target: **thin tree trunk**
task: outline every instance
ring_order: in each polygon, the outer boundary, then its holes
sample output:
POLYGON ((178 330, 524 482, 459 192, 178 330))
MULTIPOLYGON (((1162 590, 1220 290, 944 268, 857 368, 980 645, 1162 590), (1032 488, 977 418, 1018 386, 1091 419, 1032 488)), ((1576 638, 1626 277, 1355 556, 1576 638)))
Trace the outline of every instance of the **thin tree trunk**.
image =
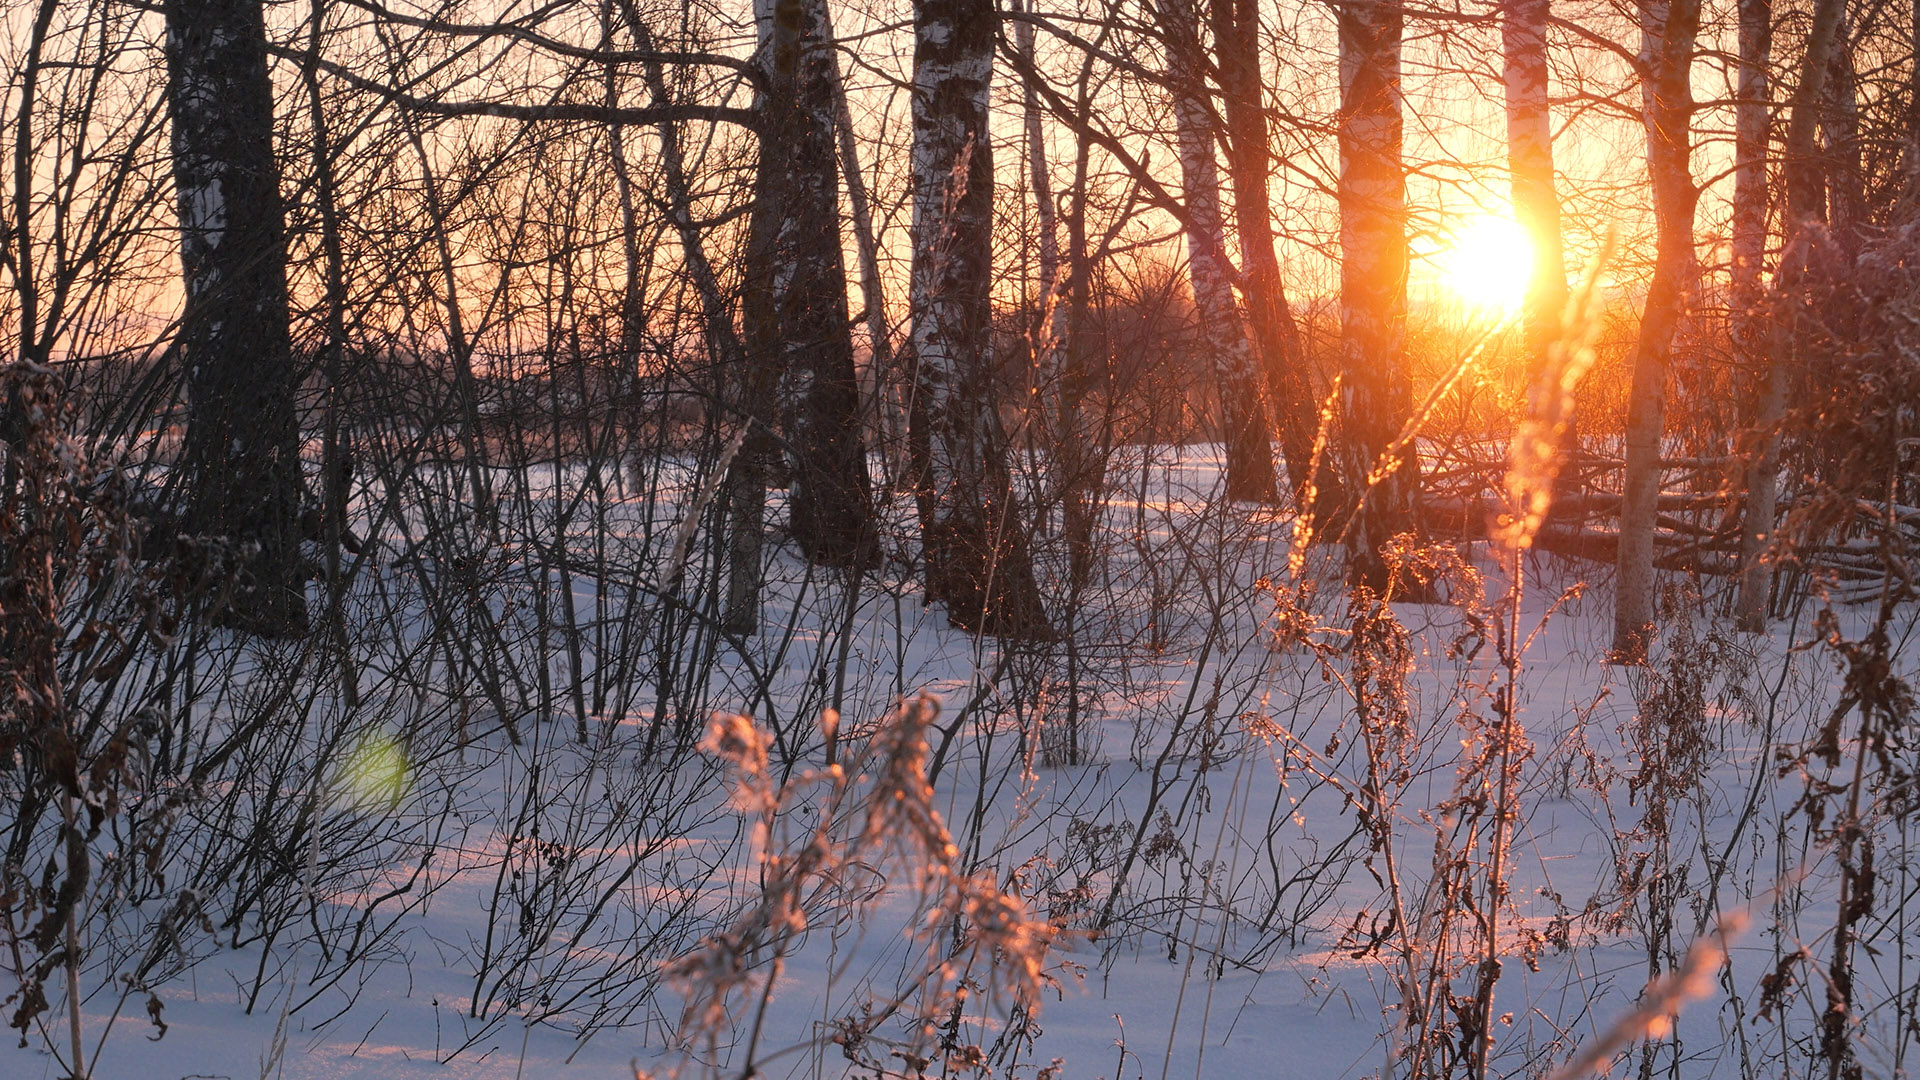
POLYGON ((257 0, 169 0, 165 5, 173 170, 177 190, 187 308, 179 339, 187 370, 189 420, 185 443, 189 530, 240 545, 238 573, 217 618, 243 629, 273 635, 294 635, 305 631, 306 608, 299 553, 302 489, 295 393, 297 378, 290 347, 284 218, 273 148, 273 103, 262 4, 257 0))
POLYGON ((1818 107, 1844 14, 1844 0, 1817 0, 1798 82, 1790 103, 1783 172, 1786 192, 1784 223, 1785 246, 1776 285, 1783 303, 1774 332, 1765 381, 1754 420, 1756 451, 1748 471, 1741 532, 1740 567, 1735 613, 1738 629, 1753 633, 1764 631, 1773 575, 1765 556, 1771 542, 1777 513, 1780 432, 1797 341, 1795 329, 1800 300, 1821 239, 1826 190, 1816 147, 1818 107))
MULTIPOLYGON (((1066 346, 1059 351, 1060 375, 1061 469, 1066 479, 1063 529, 1068 551, 1070 589, 1076 597, 1090 579, 1095 557, 1094 533, 1101 516, 1114 409, 1111 392, 1098 419, 1089 411, 1088 400, 1110 375, 1106 353, 1095 353, 1090 338, 1091 287, 1094 262, 1087 225, 1087 203, 1092 144, 1077 132, 1072 200, 1066 218, 1068 268, 1063 311, 1056 310, 1056 338, 1066 346)), ((1092 63, 1082 67, 1076 102, 1077 113, 1084 119, 1093 109, 1092 63)))
MULTIPOLYGON (((693 214, 693 202, 677 123, 668 117, 656 125, 665 192, 666 216, 677 235, 684 263, 700 303, 705 346, 723 380, 730 372, 734 380, 719 397, 733 408, 730 418, 748 427, 736 453, 722 456, 728 471, 724 481, 727 500, 727 603, 723 617, 729 633, 751 633, 757 626, 764 540, 765 460, 768 449, 774 381, 770 366, 751 354, 734 328, 732 308, 723 292, 693 214)), ((638 51, 654 53, 653 36, 633 0, 619 0, 623 15, 638 51)), ((652 105, 662 108, 671 101, 662 64, 658 60, 647 60, 642 71, 652 105)), ((664 591, 677 593, 681 574, 677 571, 664 591)), ((743 322, 752 327, 756 317, 743 312, 743 322)), ((763 325, 769 316, 757 316, 763 325)))
POLYGON ((1212 0, 1211 14, 1228 138, 1227 157, 1235 204, 1235 224, 1245 270, 1245 298, 1266 386, 1269 421, 1280 438, 1282 454, 1296 506, 1319 519, 1322 509, 1339 506, 1340 498, 1331 470, 1323 466, 1322 476, 1309 478, 1318 416, 1307 357, 1287 298, 1275 246, 1269 189, 1270 151, 1259 50, 1261 29, 1257 0, 1212 0), (1300 506, 1310 486, 1318 493, 1315 507, 1300 506))
MULTIPOLYGON (((640 241, 638 194, 629 159, 624 125, 610 124, 607 129, 610 161, 620 210, 620 228, 623 271, 621 288, 619 353, 616 359, 614 422, 631 421, 629 453, 639 453, 638 438, 641 425, 627 414, 638 379, 640 349, 646 332, 641 276, 643 263, 640 241)), ((619 65, 609 62, 603 69, 604 102, 611 110, 620 104, 619 65)), ((612 0, 603 0, 601 13, 603 38, 610 51, 616 28, 612 0)))
MULTIPOLYGON (((1738 0, 1740 70, 1736 89, 1735 186, 1731 226, 1730 337, 1738 370, 1760 387, 1745 407, 1751 430, 1760 434, 1764 416, 1775 406, 1762 281, 1769 202, 1767 163, 1771 109, 1770 65, 1772 38, 1772 0, 1738 0)), ((1763 540, 1744 524, 1759 521, 1758 510, 1772 517, 1772 508, 1763 505, 1743 511, 1741 569, 1735 603, 1736 622, 1741 628, 1763 626, 1772 573, 1758 567, 1763 540)), ((1763 470, 1764 460, 1756 460, 1745 484, 1749 502, 1755 493, 1755 476, 1763 470)), ((1760 458, 1766 457, 1763 443, 1760 458)))
POLYGON ((1051 636, 1031 562, 1028 538, 1014 508, 1005 436, 996 407, 991 339, 991 236, 993 183, 989 122, 989 98, 996 19, 990 0, 916 0, 915 9, 912 176, 913 182, 912 349, 916 385, 910 431, 929 600, 945 603, 951 622, 969 630, 1016 637, 1051 636))
MULTIPOLYGON (((1086 403, 1105 372, 1105 363, 1089 349, 1090 283, 1096 257, 1089 242, 1086 211, 1092 145, 1083 128, 1093 108, 1095 55, 1109 31, 1105 26, 1081 63, 1068 125, 1074 133, 1075 154, 1068 210, 1062 215, 1056 208, 1043 136, 1040 73, 1036 63, 1031 22, 1023 19, 1014 24, 1015 52, 1022 74, 1022 103, 1041 230, 1042 279, 1049 284, 1041 349, 1042 383, 1054 388, 1054 459, 1069 569, 1068 624, 1062 629, 1071 639, 1074 598, 1087 583, 1094 561, 1093 535, 1100 515, 1110 423, 1097 422, 1086 403), (1068 237, 1063 253, 1054 239, 1062 220, 1068 237)), ((1068 108, 1056 94, 1055 109, 1068 108)))
POLYGON ((1769 71, 1772 39, 1772 0, 1738 0, 1739 70, 1736 91, 1734 190, 1731 226, 1731 334, 1736 354, 1744 370, 1759 372, 1764 351, 1760 338, 1763 323, 1761 274, 1763 269, 1768 211, 1767 159, 1771 107, 1769 71))
POLYGON ((1907 142, 1905 150, 1905 204, 1909 209, 1920 204, 1920 0, 1913 0, 1910 13, 1910 42, 1912 53, 1909 58, 1909 73, 1907 91, 1907 142))
POLYGON ((1691 65, 1700 18, 1699 0, 1642 0, 1642 80, 1649 167, 1656 222, 1656 262, 1643 313, 1635 355, 1628 409, 1624 492, 1618 553, 1613 654, 1619 662, 1642 663, 1655 626, 1654 538, 1662 476, 1661 453, 1667 378, 1676 326, 1682 314, 1693 276, 1693 218, 1697 195, 1690 173, 1691 65))
MULTIPOLYGON (((1039 259, 1041 310, 1045 325, 1036 328, 1036 335, 1044 337, 1042 367, 1050 372, 1057 369, 1059 357, 1055 351, 1060 343, 1052 317, 1057 308, 1054 295, 1059 276, 1058 214, 1054 199, 1041 111, 1033 78, 1022 79, 1023 132, 1037 219, 1039 259)), ((1036 72, 1033 24, 1023 18, 1014 24, 1014 45, 1024 71, 1036 72)), ((1026 12, 1025 0, 1010 0, 1015 13, 1026 12)))
POLYGON ((791 234, 789 201, 793 196, 781 160, 792 151, 785 138, 792 124, 790 87, 780 87, 772 66, 771 27, 774 20, 772 0, 756 3, 756 20, 760 28, 763 69, 769 87, 755 101, 762 125, 746 245, 740 303, 741 361, 715 366, 715 395, 731 420, 747 427, 739 450, 728 466, 725 482, 727 589, 723 618, 726 631, 744 635, 758 630, 763 579, 766 493, 770 460, 780 451, 773 433, 785 342, 781 322, 781 296, 791 288, 795 272, 782 233, 791 234))
MULTIPOLYGON (((1032 23, 1022 18, 1013 25, 1014 48, 1022 71, 1023 130, 1038 229, 1039 307, 1032 333, 1037 369, 1037 385, 1052 388, 1056 414, 1052 430, 1055 490, 1062 506, 1063 526, 1071 567, 1079 567, 1082 515, 1077 513, 1087 494, 1082 488, 1090 438, 1083 428, 1082 395, 1069 390, 1081 382, 1072 362, 1074 280, 1061 280, 1058 210, 1052 186, 1051 170, 1036 82, 1038 78, 1032 23)), ((1075 213, 1070 248, 1077 270, 1084 254, 1084 218, 1075 213)), ((1012 0, 1012 11, 1024 14, 1027 8, 1023 0, 1012 0)), ((1078 580, 1071 569, 1069 579, 1078 580)))
POLYGON ((1187 209, 1186 234, 1195 306, 1201 334, 1214 363, 1226 449, 1227 496, 1235 501, 1272 502, 1275 497, 1275 474, 1271 444, 1261 406, 1259 365, 1232 292, 1233 270, 1226 257, 1215 150, 1215 127, 1205 79, 1207 63, 1200 41, 1198 15, 1191 0, 1159 0, 1158 9, 1166 41, 1169 90, 1173 100, 1179 159, 1187 209))
MULTIPOLYGON (((835 50, 830 47, 823 50, 830 66, 841 177, 844 181, 855 244, 859 281, 869 343, 868 378, 871 388, 871 427, 880 439, 884 479, 895 488, 906 474, 906 407, 891 342, 891 326, 886 314, 885 294, 878 265, 878 244, 872 216, 872 201, 865 186, 851 114, 835 50)), ((830 45, 832 38, 830 24, 825 34, 830 45)))
POLYGON ((318 70, 326 14, 324 0, 310 0, 307 57, 302 66, 310 113, 312 162, 324 260, 326 338, 321 369, 324 386, 324 403, 321 508, 327 602, 324 620, 340 669, 340 688, 347 709, 358 708, 359 690, 345 620, 344 603, 348 583, 342 568, 341 549, 346 540, 351 466, 341 427, 340 397, 347 340, 346 321, 346 268, 342 243, 334 157, 318 70))
POLYGON ((1860 106, 1859 79, 1849 42, 1852 36, 1845 11, 1841 12, 1827 48, 1827 69, 1822 91, 1819 127, 1825 143, 1822 167, 1826 190, 1827 231, 1839 250, 1849 255, 1855 253, 1858 230, 1865 221, 1866 195, 1859 124, 1860 106))
POLYGON ((1525 300, 1524 322, 1529 367, 1536 377, 1545 367, 1549 347, 1561 331, 1560 324, 1567 297, 1559 202, 1556 189, 1545 31, 1550 13, 1550 0, 1507 0, 1502 23, 1508 152, 1512 204, 1516 218, 1534 246, 1534 265, 1525 300))
POLYGON ((1340 157, 1338 188, 1341 246, 1341 348, 1343 429, 1338 446, 1351 512, 1345 525, 1350 580, 1384 593, 1391 574, 1383 552, 1393 535, 1415 528, 1419 462, 1410 441, 1393 460, 1381 460, 1411 414, 1411 382, 1404 355, 1408 253, 1402 143, 1401 58, 1404 12, 1397 0, 1355 0, 1338 10, 1342 99, 1338 117, 1340 157))

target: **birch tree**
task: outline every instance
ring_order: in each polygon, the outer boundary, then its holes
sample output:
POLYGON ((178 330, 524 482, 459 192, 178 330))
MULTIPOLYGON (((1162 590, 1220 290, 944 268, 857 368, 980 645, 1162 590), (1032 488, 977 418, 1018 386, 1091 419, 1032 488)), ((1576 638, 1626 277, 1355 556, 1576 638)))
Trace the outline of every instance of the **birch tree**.
POLYGON ((1815 144, 1823 82, 1830 69, 1844 14, 1844 0, 1817 0, 1797 84, 1790 102, 1783 171, 1785 184, 1784 247, 1776 283, 1782 300, 1780 321, 1775 325, 1754 421, 1754 446, 1747 477, 1741 534, 1739 581, 1735 606, 1736 624, 1744 631, 1761 632, 1765 625, 1772 575, 1764 556, 1772 540, 1777 508, 1780 432, 1796 349, 1800 293, 1808 281, 1824 232, 1822 225, 1827 193, 1815 144))
POLYGON ((1186 214, 1184 223, 1195 304, 1201 335, 1211 358, 1221 403, 1226 451, 1227 496, 1235 501, 1270 502, 1275 498, 1275 474, 1271 444, 1262 413, 1258 363, 1232 293, 1233 270, 1226 256, 1215 151, 1215 125, 1205 82, 1206 58, 1200 40, 1198 16, 1191 0, 1158 0, 1157 8, 1165 41, 1168 68, 1167 81, 1173 105, 1186 214))
POLYGON ((790 442, 795 467, 790 507, 792 532, 804 555, 813 562, 837 565, 869 565, 877 554, 847 299, 847 281, 841 252, 836 144, 836 74, 824 0, 759 0, 761 45, 767 77, 754 229, 767 235, 755 247, 761 257, 751 269, 771 306, 749 325, 759 327, 755 351, 772 351, 795 412, 790 442))
POLYGON ((270 635, 296 635, 305 629, 306 609, 299 555, 302 486, 295 395, 297 376, 290 348, 284 215, 273 148, 273 103, 261 0, 167 0, 163 7, 167 35, 168 99, 186 301, 179 346, 185 365, 189 406, 184 458, 188 489, 187 530, 235 545, 240 569, 216 617, 237 627, 270 635))
POLYGON ((1697 192, 1690 173, 1692 96, 1690 74, 1700 20, 1700 0, 1640 0, 1642 39, 1639 62, 1648 163, 1656 230, 1656 253, 1634 355, 1625 438, 1625 477, 1617 560, 1615 625, 1612 648, 1617 661, 1643 663, 1653 629, 1655 606, 1655 534, 1662 477, 1661 454, 1667 381, 1676 327, 1694 278, 1693 221, 1697 192))
POLYGON ((1411 414, 1411 383, 1404 356, 1408 251, 1402 145, 1401 54, 1405 12, 1397 0, 1355 0, 1337 8, 1341 102, 1338 117, 1340 164, 1337 192, 1340 213, 1342 429, 1338 450, 1352 508, 1345 526, 1350 579, 1384 593, 1391 577, 1381 549, 1395 534, 1413 528, 1419 468, 1410 442, 1395 438, 1411 414))
POLYGON ((1767 153, 1771 109, 1769 68, 1772 43, 1772 0, 1738 0, 1738 68, 1735 104, 1734 188, 1730 234, 1730 337, 1738 359, 1747 370, 1759 371, 1761 361, 1762 285, 1768 211, 1767 153))
MULTIPOLYGON (((1747 405, 1748 418, 1757 426, 1768 405, 1768 390, 1764 384, 1769 370, 1762 280, 1769 208, 1767 161, 1771 110, 1769 66, 1772 46, 1772 0, 1738 0, 1738 69, 1735 105, 1734 192, 1731 211, 1730 252, 1729 338, 1736 364, 1744 376, 1762 381, 1762 388, 1747 405)), ((1741 595, 1736 600, 1736 621, 1744 626, 1752 621, 1746 608, 1752 591, 1746 583, 1756 571, 1757 553, 1747 553, 1749 527, 1758 516, 1748 511, 1742 522, 1741 595)), ((1747 490, 1751 496, 1754 478, 1747 477, 1747 490)))
MULTIPOLYGON (((1280 437, 1282 453, 1296 505, 1314 488, 1321 506, 1337 505, 1339 498, 1331 474, 1310 479, 1318 411, 1300 333, 1287 298, 1276 251, 1269 188, 1271 164, 1264 84, 1260 62, 1261 22, 1257 0, 1212 0, 1210 12, 1227 136, 1227 156, 1234 200, 1236 229, 1244 268, 1244 291, 1251 327, 1265 378, 1271 424, 1280 437)), ((1302 512, 1315 513, 1317 508, 1301 506, 1302 512)))
POLYGON ((912 192, 911 346, 916 385, 909 430, 929 600, 945 604, 952 623, 989 634, 1029 637, 1051 635, 1031 564, 1029 542, 1013 502, 1005 436, 993 397, 990 288, 993 179, 988 121, 996 20, 991 0, 917 0, 914 9, 912 192))
POLYGON ((1524 322, 1529 368, 1537 376, 1545 366, 1549 345, 1560 332, 1560 321, 1567 297, 1559 202, 1556 189, 1548 79, 1546 29, 1550 15, 1550 0, 1506 0, 1502 20, 1503 67, 1511 199, 1516 218, 1533 245, 1534 262, 1525 300, 1524 322))

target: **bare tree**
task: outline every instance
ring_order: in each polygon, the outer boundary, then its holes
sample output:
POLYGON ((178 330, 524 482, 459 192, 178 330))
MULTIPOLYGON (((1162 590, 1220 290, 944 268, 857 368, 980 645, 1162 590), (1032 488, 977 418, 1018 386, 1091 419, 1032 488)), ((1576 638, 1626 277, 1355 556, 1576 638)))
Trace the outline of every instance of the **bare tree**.
POLYGON ((1642 662, 1652 633, 1655 603, 1654 548, 1662 476, 1661 451, 1668 374, 1676 326, 1684 311, 1694 276, 1693 219, 1698 193, 1690 175, 1692 96, 1690 74, 1700 20, 1700 0, 1641 0, 1642 45, 1639 62, 1656 230, 1656 254, 1636 347, 1628 409, 1624 490, 1618 549, 1613 653, 1621 662, 1642 662))
POLYGON ((1341 102, 1338 119, 1341 264, 1341 312, 1342 432, 1338 450, 1353 509, 1345 525, 1350 579, 1384 593, 1391 575, 1381 552, 1393 535, 1414 528, 1419 466, 1410 441, 1396 438, 1411 413, 1411 383, 1404 356, 1408 251, 1402 143, 1401 50, 1405 15, 1398 0, 1360 0, 1337 8, 1341 102))
POLYGON ((1772 0, 1740 0, 1738 7, 1738 37, 1739 59, 1735 108, 1736 118, 1733 204, 1731 225, 1730 316, 1732 342, 1741 363, 1757 370, 1761 357, 1762 282, 1768 211, 1767 155, 1769 122, 1771 111, 1769 68, 1772 46, 1772 0))
POLYGON ((299 554, 302 489, 295 393, 298 377, 290 349, 284 218, 273 146, 273 105, 262 4, 257 0, 170 0, 165 5, 173 157, 187 307, 180 338, 190 405, 185 450, 189 489, 188 530, 232 543, 241 551, 239 575, 217 617, 241 628, 272 635, 298 634, 305 629, 306 609, 299 554))
POLYGON ((1772 538, 1777 508, 1780 432, 1798 341, 1795 331, 1804 289, 1823 239, 1823 220, 1827 193, 1815 144, 1822 84, 1831 67, 1844 13, 1843 0, 1818 0, 1797 84, 1790 102, 1784 168, 1786 201, 1783 230, 1786 240, 1776 284, 1784 304, 1773 334, 1754 420, 1755 447, 1748 472, 1741 534, 1739 584, 1735 613, 1739 628, 1754 633, 1764 629, 1773 575, 1765 557, 1772 538))
POLYGON ((840 244, 838 175, 835 142, 837 81, 825 0, 762 0, 761 43, 767 77, 755 213, 756 228, 770 231, 750 272, 771 290, 771 318, 762 322, 765 338, 755 347, 776 349, 796 418, 789 439, 795 465, 791 506, 792 531, 803 553, 814 562, 841 565, 868 565, 877 554, 847 299, 847 283, 840 244))
MULTIPOLYGON (((906 470, 899 462, 907 442, 900 388, 901 379, 895 360, 886 299, 879 266, 878 242, 873 217, 873 202, 862 173, 858 141, 836 52, 830 47, 824 51, 830 69, 841 174, 848 202, 869 350, 867 369, 870 398, 867 408, 871 428, 878 433, 883 453, 883 476, 889 484, 897 484, 906 470)), ((825 33, 831 45, 830 23, 825 33)))
POLYGON ((915 6, 912 179, 913 186, 912 353, 915 387, 911 413, 911 440, 929 600, 945 603, 953 623, 976 631, 1009 636, 1051 635, 1032 569, 1029 541, 1014 505, 1005 436, 994 400, 991 340, 991 232, 993 180, 988 119, 996 19, 990 0, 918 0, 915 6))
MULTIPOLYGON (((1227 137, 1227 157, 1235 205, 1235 223, 1244 270, 1244 291, 1249 318, 1265 378, 1270 420, 1278 436, 1296 505, 1305 497, 1309 483, 1318 412, 1299 328, 1288 301, 1275 246, 1270 193, 1271 153, 1260 52, 1262 28, 1257 0, 1211 0, 1211 17, 1227 137)), ((1322 507, 1337 506, 1340 499, 1332 472, 1323 467, 1322 476, 1312 477, 1318 505, 1299 509, 1317 515, 1322 507)))
POLYGON ((1206 82, 1207 59, 1200 38, 1199 17, 1192 0, 1159 0, 1156 7, 1165 41, 1168 67, 1167 82, 1173 105, 1186 210, 1185 228, 1196 310, 1200 328, 1214 362, 1226 448, 1227 497, 1238 501, 1269 502, 1275 498, 1275 473, 1271 445, 1262 409, 1257 358, 1232 293, 1233 270, 1226 255, 1215 150, 1215 125, 1206 82))
MULTIPOLYGON (((1088 228, 1089 177, 1093 146, 1085 131, 1097 88, 1097 53, 1115 29, 1115 20, 1104 20, 1091 48, 1082 53, 1071 101, 1055 96, 1054 111, 1067 110, 1074 139, 1073 167, 1063 213, 1053 188, 1043 125, 1042 76, 1036 60, 1033 19, 1021 18, 1015 24, 1012 56, 1021 77, 1025 133, 1041 235, 1040 258, 1046 318, 1039 350, 1042 382, 1055 389, 1053 448, 1069 567, 1069 606, 1063 631, 1071 640, 1076 593, 1087 584, 1094 562, 1093 532, 1101 514, 1107 460, 1103 448, 1112 439, 1111 404, 1098 414, 1088 400, 1103 380, 1105 364, 1092 345, 1091 292, 1093 269, 1100 256, 1088 228), (1066 247, 1061 251, 1057 235, 1064 224, 1066 247)), ((1014 12, 1026 15, 1032 8, 1015 0, 1014 12)))
POLYGON ((1550 0, 1507 0, 1502 17, 1503 65, 1511 197, 1516 218, 1533 244, 1534 266, 1527 293, 1524 317, 1529 366, 1537 374, 1545 366, 1550 342, 1560 333, 1560 321, 1567 297, 1559 199, 1556 190, 1548 75, 1546 30, 1550 16, 1550 0))

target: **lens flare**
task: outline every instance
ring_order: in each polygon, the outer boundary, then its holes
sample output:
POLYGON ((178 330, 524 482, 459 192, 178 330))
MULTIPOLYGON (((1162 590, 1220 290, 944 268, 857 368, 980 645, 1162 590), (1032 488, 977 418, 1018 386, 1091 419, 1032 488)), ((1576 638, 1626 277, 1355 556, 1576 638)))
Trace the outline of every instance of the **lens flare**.
POLYGON ((341 765, 338 789, 348 803, 362 807, 391 809, 398 806, 407 789, 410 769, 407 752, 399 742, 385 735, 370 734, 362 737, 351 746, 341 765))

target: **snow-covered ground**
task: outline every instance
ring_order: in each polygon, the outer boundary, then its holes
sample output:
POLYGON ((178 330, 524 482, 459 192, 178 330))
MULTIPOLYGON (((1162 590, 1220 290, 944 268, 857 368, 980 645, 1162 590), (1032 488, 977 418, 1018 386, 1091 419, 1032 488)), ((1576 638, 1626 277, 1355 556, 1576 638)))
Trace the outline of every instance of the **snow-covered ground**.
MULTIPOLYGON (((1492 973, 1490 1073, 1543 1076, 1633 1011, 1645 986, 1723 928, 1740 930, 1686 987, 1677 1026, 1643 1023, 1616 1073, 1694 1078, 1826 1073, 1812 1056, 1831 998, 1842 845, 1875 884, 1863 911, 1855 872, 1850 1037, 1866 1076, 1906 1072, 1920 1001, 1910 955, 1912 717, 1897 721, 1883 759, 1861 751, 1853 712, 1840 720, 1836 765, 1794 756, 1830 722, 1848 670, 1807 603, 1764 638, 1735 635, 1688 583, 1674 580, 1658 649, 1646 669, 1603 663, 1612 618, 1607 568, 1527 556, 1518 615, 1507 609, 1502 556, 1479 544, 1450 548, 1449 604, 1394 606, 1394 621, 1352 610, 1317 553, 1299 577, 1289 572, 1290 519, 1215 501, 1217 459, 1164 450, 1122 472, 1102 531, 1109 556, 1082 596, 1081 645, 1002 645, 952 632, 897 563, 853 583, 775 554, 761 631, 742 643, 686 629, 693 616, 652 596, 672 507, 569 519, 580 547, 625 538, 657 560, 600 581, 589 569, 616 558, 552 557, 551 516, 505 544, 465 610, 434 611, 418 585, 457 572, 397 535, 348 598, 354 704, 332 674, 298 678, 298 695, 259 704, 245 688, 332 645, 208 646, 231 693, 207 694, 194 736, 203 750, 257 707, 274 711, 279 750, 249 750, 201 777, 163 776, 132 794, 95 849, 163 852, 87 909, 79 1028, 91 1075, 102 1077, 696 1076, 917 1075, 1332 1078, 1463 1071, 1479 976, 1492 973), (895 756, 865 747, 921 692, 939 698, 924 764, 952 852, 928 851, 924 835, 876 845, 867 814, 895 756), (1020 1008, 1016 939, 955 934, 956 881, 998 887, 1048 945, 1037 999, 1020 1008), (763 785, 743 791, 739 769, 695 748, 710 709, 748 713, 769 741, 763 785), (660 641, 672 625, 685 643, 679 684, 662 689, 660 641), (793 909, 740 946, 750 916, 788 885, 793 909), (738 980, 718 1024, 693 1023, 720 978, 738 980), (231 857, 249 843, 273 849, 270 875, 231 857), (178 819, 167 841, 126 847, 124 838, 178 819), (1513 672, 1514 727, 1500 720, 1513 672)), ((0 1076, 60 1077, 72 1033, 59 969, 23 1047, 0 1053, 0 1076)), ((1911 607, 1894 611, 1887 653, 1902 676, 1916 667, 1911 607)), ((1877 612, 1843 607, 1832 628, 1840 644, 1865 638, 1877 612)), ((565 491, 542 491, 528 503, 565 515, 565 491)))

